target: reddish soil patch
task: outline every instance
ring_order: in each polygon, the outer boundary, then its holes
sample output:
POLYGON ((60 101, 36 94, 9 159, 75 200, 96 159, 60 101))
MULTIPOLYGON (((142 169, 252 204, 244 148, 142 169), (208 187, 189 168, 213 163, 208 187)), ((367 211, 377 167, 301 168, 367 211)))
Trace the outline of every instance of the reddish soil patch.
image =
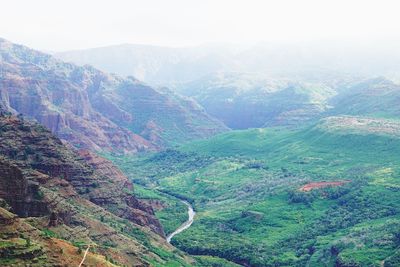
POLYGON ((298 189, 301 191, 306 192, 316 189, 328 187, 342 186, 342 185, 351 181, 342 181, 324 182, 314 182, 306 184, 300 188, 298 189))

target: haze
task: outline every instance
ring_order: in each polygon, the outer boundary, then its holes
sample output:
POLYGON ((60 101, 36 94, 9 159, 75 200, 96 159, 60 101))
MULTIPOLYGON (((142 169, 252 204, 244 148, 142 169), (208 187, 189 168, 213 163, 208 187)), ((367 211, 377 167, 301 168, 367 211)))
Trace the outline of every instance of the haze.
POLYGON ((161 0, 133 1, 116 0, 112 1, 81 1, 77 0, 63 1, 40 0, 32 1, 13 0, 3 1, 0 19, 0 36, 14 42, 21 43, 44 51, 58 51, 96 47, 124 43, 147 44, 169 46, 178 46, 197 45, 207 43, 224 43, 251 44, 263 42, 289 42, 332 41, 344 43, 376 42, 380 43, 397 43, 399 39, 400 17, 398 16, 399 4, 395 1, 323 1, 311 0, 303 1, 221 0, 215 1, 173 0, 165 1, 161 0))
POLYGON ((344 267, 356 266, 391 267, 400 265, 400 7, 395 1, 317 0, 107 0, 4 0, 0 5, 0 266, 98 266, 271 267, 275 266, 344 267))

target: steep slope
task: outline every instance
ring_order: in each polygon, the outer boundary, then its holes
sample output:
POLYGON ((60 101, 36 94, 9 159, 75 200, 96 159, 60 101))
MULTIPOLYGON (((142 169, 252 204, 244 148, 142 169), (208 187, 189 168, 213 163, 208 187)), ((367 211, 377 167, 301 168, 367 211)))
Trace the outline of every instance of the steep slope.
POLYGON ((123 153, 129 153, 146 150, 154 150, 158 144, 168 144, 170 140, 169 136, 178 135, 177 141, 184 141, 200 137, 206 137, 226 129, 221 123, 211 118, 201 109, 197 105, 167 91, 161 92, 143 84, 132 78, 124 79, 115 75, 110 75, 88 66, 80 67, 57 60, 51 56, 0 39, 0 66, 1 70, 0 91, 0 105, 10 111, 23 114, 36 119, 51 130, 61 138, 68 141, 77 147, 123 153), (153 144, 137 134, 145 136, 153 140, 153 144))
POLYGON ((400 114, 400 85, 388 79, 382 77, 374 78, 366 78, 335 73, 323 75, 322 71, 314 76, 305 74, 295 78, 289 78, 284 76, 276 78, 261 73, 219 73, 179 86, 177 90, 181 93, 195 99, 204 107, 207 112, 221 120, 230 127, 234 129, 243 129, 255 127, 286 125, 300 125, 324 117, 335 115, 346 115, 396 119, 400 114))
POLYGON ((60 137, 78 147, 88 148, 94 150, 102 150, 126 152, 134 152, 153 148, 151 144, 142 138, 118 126, 94 110, 90 102, 89 93, 90 88, 95 88, 101 86, 112 86, 118 83, 118 79, 91 68, 79 68, 70 64, 65 64, 56 60, 50 56, 0 39, 0 66, 1 70, 0 91, 0 103, 5 109, 17 113, 21 113, 35 119, 60 137))
POLYGON ((0 218, 0 245, 1 265, 30 264, 37 266, 52 266, 66 262, 73 265, 80 261, 83 256, 80 251, 90 244, 92 248, 87 261, 94 265, 113 266, 112 263, 135 266, 163 265, 167 263, 185 265, 189 259, 172 253, 173 248, 166 243, 163 230, 150 206, 137 199, 134 194, 132 185, 126 177, 108 161, 86 151, 75 152, 63 145, 61 141, 40 125, 3 114, 0 118, 0 197, 1 201, 0 218), (11 212, 19 216, 17 219, 11 212))
POLYGON ((104 90, 93 95, 93 106, 105 116, 119 125, 139 134, 155 144, 162 146, 211 136, 229 129, 223 123, 213 118, 206 113, 202 107, 192 100, 181 97, 165 88, 157 90, 142 84, 138 83, 133 86, 126 84, 121 85, 115 90, 104 90), (132 120, 125 120, 109 112, 117 107, 132 118, 132 120))
POLYGON ((323 113, 329 109, 328 100, 337 93, 327 82, 323 83, 319 82, 310 83, 306 82, 293 81, 284 78, 276 79, 271 78, 264 74, 246 73, 236 73, 217 73, 189 83, 186 83, 179 87, 178 91, 183 94, 192 97, 202 105, 208 113, 223 121, 225 124, 234 129, 242 129, 275 125, 296 125, 319 117, 323 113))
POLYGON ((400 85, 382 77, 378 78, 370 79, 354 85, 332 99, 331 102, 335 107, 330 114, 360 115, 365 116, 383 117, 390 118, 398 118, 400 114, 400 85))

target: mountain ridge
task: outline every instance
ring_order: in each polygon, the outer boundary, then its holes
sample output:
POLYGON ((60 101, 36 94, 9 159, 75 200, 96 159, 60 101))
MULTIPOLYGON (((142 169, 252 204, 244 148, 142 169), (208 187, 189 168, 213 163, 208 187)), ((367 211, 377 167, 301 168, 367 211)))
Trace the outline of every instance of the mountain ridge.
POLYGON ((222 123, 212 118, 193 102, 189 102, 183 98, 165 91, 161 92, 140 82, 133 77, 123 78, 116 75, 104 73, 90 66, 79 67, 72 64, 60 61, 49 55, 33 50, 21 45, 14 44, 3 39, 0 43, 1 70, 0 91, 0 104, 6 109, 15 113, 21 113, 35 119, 46 126, 59 136, 78 147, 99 151, 104 150, 108 152, 123 153, 134 153, 140 151, 150 151, 169 144, 171 140, 168 136, 180 134, 176 141, 184 141, 196 138, 203 138, 228 129, 222 123), (179 124, 166 120, 169 116, 174 118, 179 124))

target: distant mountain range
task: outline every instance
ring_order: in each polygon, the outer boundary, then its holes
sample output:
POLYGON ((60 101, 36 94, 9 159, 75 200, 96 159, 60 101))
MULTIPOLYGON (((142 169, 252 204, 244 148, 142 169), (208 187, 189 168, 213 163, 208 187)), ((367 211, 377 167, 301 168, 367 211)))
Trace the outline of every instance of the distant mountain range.
POLYGON ((251 73, 217 73, 192 82, 183 84, 175 89, 180 93, 193 98, 201 104, 207 112, 220 120, 233 129, 241 129, 274 126, 299 126, 305 123, 315 121, 320 118, 332 115, 354 115, 391 118, 400 115, 400 89, 399 85, 383 77, 369 79, 338 74, 332 74, 328 77, 322 75, 319 80, 308 77, 296 78, 272 78, 267 76, 251 73))
POLYGON ((217 72, 254 72, 266 74, 283 75, 292 77, 319 76, 328 73, 348 73, 352 75, 378 76, 383 75, 396 79, 400 78, 400 56, 395 45, 388 43, 379 45, 372 43, 345 45, 327 41, 291 44, 283 43, 264 43, 244 46, 224 44, 215 44, 187 47, 179 47, 175 48, 146 45, 126 44, 80 50, 66 51, 53 54, 63 60, 81 65, 90 64, 100 69, 126 76, 131 75, 152 85, 158 85, 171 86, 199 79, 217 72))
POLYGON ((36 119, 62 138, 79 147, 124 153, 151 150, 195 139, 207 137, 227 130, 226 125, 233 129, 241 129, 279 125, 300 125, 328 115, 362 115, 391 117, 398 114, 397 104, 400 87, 386 78, 369 79, 365 76, 334 71, 312 67, 307 53, 301 54, 292 51, 287 55, 270 55, 274 49, 261 46, 246 50, 232 47, 228 49, 218 46, 186 48, 171 48, 137 45, 124 45, 56 54, 60 58, 78 63, 91 63, 98 67, 124 75, 136 74, 149 82, 171 84, 174 90, 163 87, 151 87, 130 76, 123 78, 115 74, 108 74, 87 65, 81 67, 60 61, 49 55, 1 40, 0 45, 2 74, 0 103, 10 111, 24 114, 36 119), (277 62, 296 59, 305 59, 304 65, 309 67, 299 71, 296 64, 288 67, 284 74, 280 71, 283 65, 274 71, 267 71, 277 62), (252 70, 261 65, 261 72, 227 70, 252 70), (376 104, 375 97, 385 101, 385 105, 376 104), (261 55, 257 61, 255 50, 261 55), (265 63, 262 59, 267 57, 271 60, 265 63))
POLYGON ((80 64, 91 64, 102 69, 124 75, 136 75, 153 85, 167 85, 180 94, 192 98, 202 106, 207 113, 223 122, 232 129, 241 129, 281 125, 297 126, 330 115, 363 115, 388 117, 398 115, 398 97, 400 93, 397 85, 392 80, 397 81, 400 71, 400 56, 389 52, 393 50, 388 43, 388 49, 371 47, 346 47, 325 43, 321 44, 278 45, 262 44, 245 48, 232 46, 202 46, 187 48, 174 48, 127 44, 123 45, 59 53, 54 56, 80 64))
POLYGON ((335 107, 332 111, 333 114, 340 114, 355 115, 379 117, 390 118, 398 118, 400 115, 400 85, 392 81, 382 77, 370 79, 355 84, 347 90, 339 94, 330 100, 335 107))
POLYGON ((70 51, 53 54, 54 56, 68 62, 73 62, 80 65, 90 64, 108 72, 115 73, 125 76, 133 76, 148 83, 155 85, 172 85, 175 83, 192 80, 225 67, 225 65, 230 63, 237 48, 228 49, 218 46, 178 48, 142 45, 123 44, 114 46, 97 48, 85 50, 70 51))
POLYGON ((223 121, 227 125, 234 129, 241 129, 270 126, 275 125, 297 125, 303 123, 308 120, 319 117, 330 108, 328 100, 337 93, 333 87, 323 83, 309 83, 284 79, 276 79, 249 73, 218 73, 183 85, 177 88, 179 92, 193 98, 201 104, 209 113, 223 121))
POLYGON ((159 90, 146 85, 131 77, 125 78, 100 71, 90 66, 81 67, 60 61, 49 55, 0 39, 0 67, 1 71, 0 84, 0 104, 5 109, 14 113, 19 113, 35 119, 50 129, 60 137, 81 148, 87 148, 98 151, 110 151, 120 153, 131 153, 139 151, 153 150, 158 147, 199 138, 203 138, 227 130, 223 124, 210 116, 195 102, 180 96, 166 89, 159 90))

